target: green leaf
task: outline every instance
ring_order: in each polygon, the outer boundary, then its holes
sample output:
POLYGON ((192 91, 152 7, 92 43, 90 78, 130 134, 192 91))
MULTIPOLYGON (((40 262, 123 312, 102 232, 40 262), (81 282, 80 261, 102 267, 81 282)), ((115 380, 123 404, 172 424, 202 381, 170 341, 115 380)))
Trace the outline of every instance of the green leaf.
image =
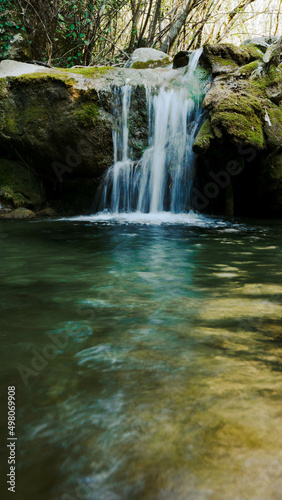
POLYGON ((85 40, 84 39, 84 44, 88 46, 90 43, 89 41, 85 40))
POLYGON ((75 29, 75 25, 73 23, 70 27, 71 30, 74 30, 75 29))
POLYGON ((80 38, 83 38, 85 35, 81 33, 79 35, 80 38))

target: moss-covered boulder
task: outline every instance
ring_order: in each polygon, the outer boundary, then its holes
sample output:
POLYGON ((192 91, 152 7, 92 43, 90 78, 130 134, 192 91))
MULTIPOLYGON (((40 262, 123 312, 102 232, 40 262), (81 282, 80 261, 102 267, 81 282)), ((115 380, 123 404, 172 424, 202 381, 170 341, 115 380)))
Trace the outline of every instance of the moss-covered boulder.
POLYGON ((139 48, 134 51, 125 65, 126 68, 140 69, 157 68, 163 68, 167 66, 172 63, 172 58, 165 53, 161 51, 151 48, 139 48))
POLYGON ((32 219, 36 217, 35 213, 28 209, 24 208, 18 208, 18 209, 11 211, 7 213, 0 213, 0 218, 11 219, 32 219))
POLYGON ((17 208, 20 207, 29 207, 33 208, 42 206, 46 200, 46 193, 42 185, 40 177, 26 164, 5 159, 0 158, 0 198, 1 204, 17 208))
POLYGON ((206 119, 200 129, 195 139, 193 146, 194 152, 197 154, 204 155, 209 149, 212 143, 215 139, 215 136, 209 119, 206 119))
POLYGON ((205 45, 203 48, 203 52, 200 59, 200 63, 210 71, 215 76, 222 74, 229 74, 234 72, 241 66, 245 65, 255 60, 262 59, 263 54, 259 49, 254 46, 250 45, 243 47, 237 47, 231 44, 216 44, 212 45, 205 45))

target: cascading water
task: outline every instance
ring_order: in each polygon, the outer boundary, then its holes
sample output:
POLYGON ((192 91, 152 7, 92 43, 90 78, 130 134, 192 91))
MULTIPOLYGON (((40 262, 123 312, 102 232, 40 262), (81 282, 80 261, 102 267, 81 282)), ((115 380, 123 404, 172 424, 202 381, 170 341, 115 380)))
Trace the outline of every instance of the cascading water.
POLYGON ((153 213, 167 211, 181 213, 190 210, 190 194, 193 177, 193 171, 195 156, 192 150, 193 143, 202 115, 201 105, 199 98, 193 98, 192 88, 195 83, 194 72, 197 66, 201 53, 201 48, 192 54, 186 74, 181 73, 180 87, 172 88, 163 87, 158 90, 147 87, 146 91, 148 115, 148 147, 138 162, 133 161, 130 157, 128 120, 130 109, 132 88, 127 84, 121 88, 122 114, 119 130, 113 130, 114 158, 114 164, 108 171, 104 180, 102 202, 100 208, 114 213, 138 211, 144 213, 153 213))

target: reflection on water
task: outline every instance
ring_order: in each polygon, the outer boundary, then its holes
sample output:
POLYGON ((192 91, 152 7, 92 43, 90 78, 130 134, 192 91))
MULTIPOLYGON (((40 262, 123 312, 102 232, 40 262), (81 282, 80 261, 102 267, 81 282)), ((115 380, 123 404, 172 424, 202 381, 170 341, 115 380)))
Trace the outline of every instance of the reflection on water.
MULTIPOLYGON (((14 222, 1 223, 1 255, 1 342, 3 357, 1 365, 1 393, 6 394, 6 386, 15 384, 17 389, 17 430, 18 442, 17 497, 21 500, 173 500, 282 500, 282 362, 282 300, 281 267, 282 258, 281 227, 278 223, 254 225, 224 223, 218 220, 185 225, 155 225, 73 220, 74 221, 14 222)), ((6 430, 6 416, 0 421, 6 430)))

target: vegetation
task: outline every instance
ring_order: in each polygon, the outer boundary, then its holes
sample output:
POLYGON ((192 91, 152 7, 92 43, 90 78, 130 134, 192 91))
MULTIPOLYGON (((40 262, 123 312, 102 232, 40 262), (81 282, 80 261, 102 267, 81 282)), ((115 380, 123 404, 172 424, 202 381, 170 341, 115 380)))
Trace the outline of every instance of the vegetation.
POLYGON ((135 48, 142 47, 152 47, 167 52, 194 49, 205 43, 242 41, 250 36, 267 35, 277 35, 281 20, 282 0, 134 0, 51 0, 0 0, 0 51, 4 54, 15 35, 21 34, 29 45, 32 59, 63 67, 71 67, 75 65, 97 65, 101 64, 118 65, 124 63, 135 48))

